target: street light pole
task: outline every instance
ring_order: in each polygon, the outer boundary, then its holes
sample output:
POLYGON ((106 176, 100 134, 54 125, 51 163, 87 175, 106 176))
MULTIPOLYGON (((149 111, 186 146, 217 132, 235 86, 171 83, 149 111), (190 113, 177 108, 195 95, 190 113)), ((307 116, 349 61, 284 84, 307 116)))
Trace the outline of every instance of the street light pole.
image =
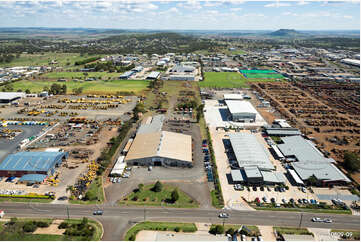
POLYGON ((68 205, 66 208, 67 208, 67 212, 68 222, 70 220, 69 209, 68 205))
POLYGON ((303 217, 303 213, 301 213, 300 219, 299 228, 301 228, 302 221, 303 217))

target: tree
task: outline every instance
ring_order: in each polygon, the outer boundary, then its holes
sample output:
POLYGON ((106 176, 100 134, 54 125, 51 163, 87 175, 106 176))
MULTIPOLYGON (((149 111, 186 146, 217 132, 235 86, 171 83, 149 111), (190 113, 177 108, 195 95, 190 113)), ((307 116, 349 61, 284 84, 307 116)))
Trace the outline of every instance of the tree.
POLYGON ((344 155, 344 161, 343 165, 347 171, 351 172, 352 173, 356 172, 360 170, 360 163, 359 156, 355 153, 349 152, 345 152, 344 155))
POLYGON ((317 185, 318 184, 318 180, 315 175, 310 176, 307 180, 308 184, 312 186, 317 185))
POLYGON ((224 229, 223 226, 219 225, 218 225, 211 227, 211 229, 209 231, 209 233, 214 234, 222 234, 224 233, 224 229))
POLYGON ((25 223, 23 227, 24 232, 34 232, 36 230, 37 226, 36 224, 31 221, 26 223, 25 223))
POLYGON ((179 198, 179 194, 177 189, 174 189, 171 194, 171 199, 174 204, 179 198))
POLYGON ((157 181, 154 186, 153 189, 154 192, 161 192, 163 187, 163 185, 159 182, 161 181, 157 181))
POLYGON ((230 228, 226 231, 226 235, 227 234, 233 235, 235 232, 234 228, 230 228))
POLYGON ((30 94, 31 93, 29 89, 26 89, 25 92, 26 94, 30 94))
POLYGON ((144 186, 144 184, 139 184, 138 187, 138 191, 141 192, 143 190, 144 186))
POLYGON ((64 83, 62 86, 62 94, 64 94, 65 95, 67 91, 67 87, 64 83))

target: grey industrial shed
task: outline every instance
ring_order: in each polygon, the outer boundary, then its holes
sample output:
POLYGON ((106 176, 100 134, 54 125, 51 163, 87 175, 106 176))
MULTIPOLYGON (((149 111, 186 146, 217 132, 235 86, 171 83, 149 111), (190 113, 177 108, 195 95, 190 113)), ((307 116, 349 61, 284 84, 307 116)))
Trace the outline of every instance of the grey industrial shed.
POLYGON ((257 166, 261 170, 271 170, 275 169, 269 158, 266 148, 259 142, 254 134, 242 132, 237 133, 230 133, 229 135, 230 141, 238 163, 241 168, 252 166, 257 166))

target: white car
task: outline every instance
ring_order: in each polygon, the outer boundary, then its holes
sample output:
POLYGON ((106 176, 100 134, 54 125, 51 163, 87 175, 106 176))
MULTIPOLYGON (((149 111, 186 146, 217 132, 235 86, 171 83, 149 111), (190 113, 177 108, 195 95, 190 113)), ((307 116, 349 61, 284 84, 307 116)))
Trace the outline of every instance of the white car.
POLYGON ((333 222, 332 219, 328 218, 327 218, 323 220, 323 222, 328 223, 332 223, 333 222))
POLYGON ((220 213, 218 217, 221 218, 227 218, 230 216, 226 213, 220 213))
POLYGON ((322 219, 317 217, 313 217, 312 220, 312 222, 323 222, 323 220, 322 219))

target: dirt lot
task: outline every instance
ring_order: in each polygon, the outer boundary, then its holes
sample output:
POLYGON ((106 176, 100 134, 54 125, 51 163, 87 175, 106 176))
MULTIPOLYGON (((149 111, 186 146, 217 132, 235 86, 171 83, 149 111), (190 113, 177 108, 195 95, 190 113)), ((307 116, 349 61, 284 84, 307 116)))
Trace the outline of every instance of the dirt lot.
MULTIPOLYGON (((263 83, 253 84, 253 87, 281 113, 283 117, 287 119, 291 125, 295 126, 310 137, 313 137, 318 147, 337 161, 342 162, 344 150, 359 153, 359 145, 360 139, 359 134, 360 130, 359 125, 359 118, 355 119, 348 115, 341 113, 347 111, 335 106, 329 106, 323 102, 319 97, 315 97, 299 88, 288 83, 263 83)), ((357 174, 357 180, 359 183, 359 174, 357 174)))

